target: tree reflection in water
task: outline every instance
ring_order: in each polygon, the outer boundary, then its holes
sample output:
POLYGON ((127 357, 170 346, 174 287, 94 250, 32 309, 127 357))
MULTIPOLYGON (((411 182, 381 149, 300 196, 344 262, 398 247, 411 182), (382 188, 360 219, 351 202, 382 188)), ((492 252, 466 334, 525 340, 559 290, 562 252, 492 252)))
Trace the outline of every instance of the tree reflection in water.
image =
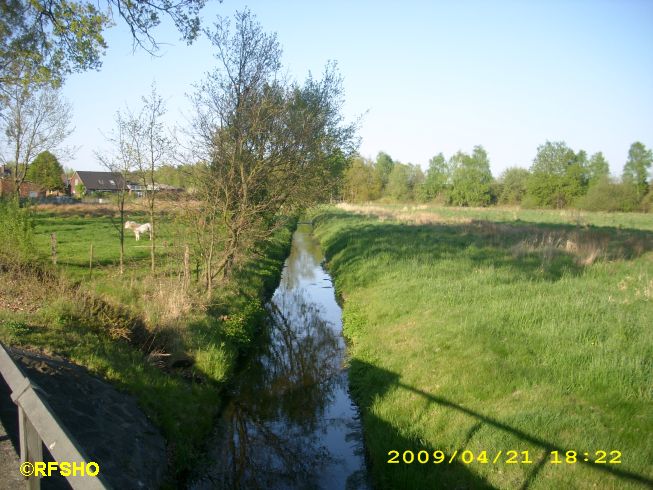
POLYGON ((241 377, 235 398, 225 410, 223 421, 217 429, 218 436, 207 473, 193 484, 192 488, 345 488, 366 488, 360 424, 347 392, 347 374, 342 367, 345 346, 341 336, 340 312, 331 289, 327 291, 324 284, 330 285, 330 278, 320 266, 321 252, 308 233, 295 233, 293 245, 281 282, 269 306, 268 339, 241 377))

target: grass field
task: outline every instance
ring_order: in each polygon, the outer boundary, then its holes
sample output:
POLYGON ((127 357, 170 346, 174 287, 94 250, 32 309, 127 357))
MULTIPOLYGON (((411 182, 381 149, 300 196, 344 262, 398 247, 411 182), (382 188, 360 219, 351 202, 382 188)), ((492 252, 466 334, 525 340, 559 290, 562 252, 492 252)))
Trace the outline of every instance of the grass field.
POLYGON ((584 226, 613 227, 619 229, 633 229, 653 231, 653 215, 640 213, 598 212, 590 212, 574 209, 551 210, 547 209, 521 209, 517 207, 496 206, 483 208, 404 204, 385 204, 376 202, 372 204, 360 205, 342 204, 342 209, 365 214, 369 213, 383 217, 394 216, 406 221, 416 222, 425 221, 433 222, 475 220, 485 220, 497 223, 553 224, 584 226))
MULTIPOLYGON (((246 265, 235 280, 222 286, 208 310, 203 294, 184 294, 180 276, 185 232, 169 210, 162 213, 157 252, 158 273, 151 275, 149 269, 149 241, 146 237, 137 242, 132 234, 126 236, 125 274, 121 276, 118 269, 119 246, 112 210, 94 205, 35 208, 35 253, 30 262, 37 267, 15 270, 0 268, 0 340, 8 344, 31 347, 68 358, 136 396, 140 405, 160 428, 168 441, 171 458, 170 485, 174 487, 197 462, 223 400, 223 389, 231 380, 240 358, 248 349, 263 314, 262 304, 276 286, 290 243, 292 222, 280 230, 257 259, 246 265), (50 266, 50 235, 57 235, 57 267, 50 266), (173 360, 192 360, 192 367, 179 369, 169 366, 173 360), (93 271, 89 272, 89 254, 91 243, 93 247, 93 271), (163 368, 157 358, 170 360, 163 368)), ((128 218, 145 223, 145 215, 132 208, 128 218)))
POLYGON ((315 212, 316 231, 344 305, 344 331, 350 345, 350 385, 361 408, 373 476, 379 488, 503 488, 507 489, 598 488, 606 489, 647 488, 653 484, 653 251, 653 218, 649 215, 610 215, 583 213, 582 218, 553 211, 467 210, 380 206, 348 208, 350 212, 329 208, 315 212))

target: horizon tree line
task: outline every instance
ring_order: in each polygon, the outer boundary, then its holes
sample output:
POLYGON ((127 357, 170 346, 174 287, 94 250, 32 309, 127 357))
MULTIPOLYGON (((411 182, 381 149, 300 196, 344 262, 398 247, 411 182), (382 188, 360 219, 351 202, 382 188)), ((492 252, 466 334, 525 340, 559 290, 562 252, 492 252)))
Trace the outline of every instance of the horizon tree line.
POLYGON ((459 151, 447 159, 441 152, 430 159, 428 168, 425 173, 420 166, 394 161, 386 152, 380 152, 374 162, 358 155, 347 169, 342 189, 342 198, 347 201, 360 202, 382 199, 403 202, 429 202, 457 206, 520 205, 528 207, 556 208, 577 207, 593 210, 618 211, 652 211, 651 181, 649 175, 653 162, 653 152, 640 142, 631 144, 621 177, 617 179, 610 176, 609 165, 601 151, 589 156, 584 150, 574 151, 563 142, 547 141, 538 147, 530 168, 512 167, 504 170, 498 178, 493 177, 487 152, 482 146, 476 145, 470 153, 459 151))

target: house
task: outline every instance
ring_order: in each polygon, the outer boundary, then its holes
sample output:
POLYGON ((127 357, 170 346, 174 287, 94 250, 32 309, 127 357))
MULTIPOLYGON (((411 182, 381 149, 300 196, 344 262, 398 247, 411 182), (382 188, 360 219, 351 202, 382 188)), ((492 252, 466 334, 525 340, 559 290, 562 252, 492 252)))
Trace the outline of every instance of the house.
POLYGON ((122 176, 118 173, 109 172, 87 171, 75 171, 70 180, 71 195, 77 195, 80 190, 80 186, 83 186, 83 193, 100 192, 118 192, 123 188, 124 184, 122 176))
MULTIPOLYGON (((40 199, 51 196, 59 196, 68 194, 70 185, 69 180, 65 174, 61 174, 62 189, 50 190, 38 184, 25 180, 20 184, 20 190, 19 195, 21 198, 40 199)), ((0 197, 15 194, 15 182, 12 169, 4 165, 0 166, 0 197)))
POLYGON ((167 184, 159 183, 155 183, 153 187, 152 186, 148 184, 147 189, 149 190, 153 188, 154 190, 155 191, 172 193, 176 193, 183 192, 183 189, 178 187, 172 186, 167 184))
MULTIPOLYGON (((0 197, 13 195, 15 192, 15 183, 12 172, 10 168, 3 165, 0 169, 0 197)), ((19 195, 22 198, 28 198, 32 199, 45 197, 45 190, 39 185, 24 181, 20 184, 19 195)))
POLYGON ((132 193, 138 197, 143 197, 147 192, 151 192, 152 190, 157 193, 164 194, 171 194, 183 192, 183 189, 166 184, 158 183, 144 185, 140 183, 131 182, 127 181, 127 187, 130 193, 132 193))
MULTIPOLYGON (((20 186, 19 196, 22 198, 29 198, 31 199, 42 198, 46 195, 45 191, 41 186, 28 182, 23 182, 20 186)), ((0 197, 13 195, 15 191, 15 183, 13 179, 3 178, 0 181, 0 197)))

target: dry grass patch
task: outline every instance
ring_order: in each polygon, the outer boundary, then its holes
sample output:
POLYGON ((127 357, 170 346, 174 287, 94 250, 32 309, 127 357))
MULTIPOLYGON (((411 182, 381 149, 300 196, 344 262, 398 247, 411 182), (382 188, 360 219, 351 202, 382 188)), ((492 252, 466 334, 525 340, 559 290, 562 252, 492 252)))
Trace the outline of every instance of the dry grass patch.
POLYGON ((573 256, 577 264, 583 266, 589 266, 599 260, 620 260, 640 256, 653 247, 644 236, 626 236, 622 233, 613 234, 594 230, 568 231, 559 230, 551 231, 530 228, 528 236, 512 247, 513 256, 519 257, 529 254, 538 254, 544 263, 550 262, 555 256, 563 253, 573 256))
MULTIPOLYGON (((34 211, 41 213, 48 213, 64 217, 77 216, 83 216, 88 218, 117 215, 118 212, 117 205, 110 203, 77 203, 73 204, 37 204, 33 206, 34 211)), ((175 200, 159 200, 157 203, 157 213, 163 213, 167 214, 180 212, 180 202, 175 200)), ((146 203, 137 200, 124 203, 126 213, 143 213, 147 210, 146 203)), ((192 207, 197 205, 197 202, 185 198, 184 203, 184 207, 192 207)))
POLYGON ((404 206, 401 210, 372 205, 358 205, 346 203, 341 203, 336 206, 342 210, 358 214, 377 217, 380 221, 393 220, 416 224, 460 223, 471 223, 472 219, 464 217, 444 217, 437 213, 426 211, 426 205, 412 206, 404 206))
MULTIPOLYGON (((42 288, 35 288, 32 283, 33 279, 28 271, 17 269, 9 269, 11 270, 0 271, 0 310, 6 310, 14 312, 33 313, 43 306, 47 300, 49 295, 49 290, 42 288)), ((55 286, 55 290, 60 289, 55 286)))

